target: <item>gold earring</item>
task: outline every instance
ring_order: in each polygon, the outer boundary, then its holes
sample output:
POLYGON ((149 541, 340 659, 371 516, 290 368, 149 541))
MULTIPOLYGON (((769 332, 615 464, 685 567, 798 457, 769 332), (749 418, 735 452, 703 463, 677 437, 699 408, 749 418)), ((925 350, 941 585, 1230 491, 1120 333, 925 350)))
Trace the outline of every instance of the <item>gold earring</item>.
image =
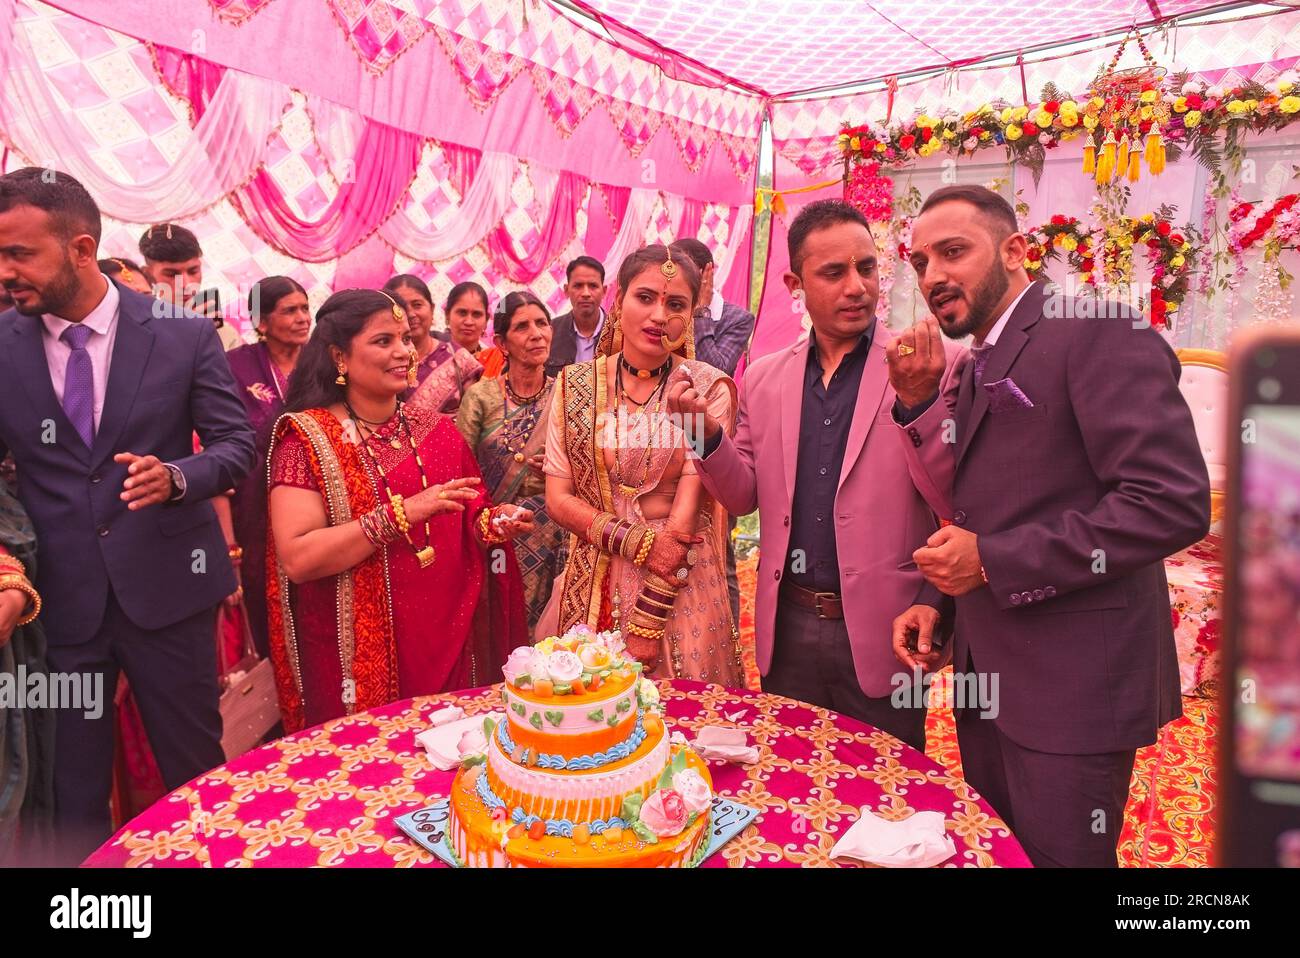
POLYGON ((338 371, 339 375, 335 379, 335 384, 346 387, 347 381, 345 370, 339 367, 338 371))

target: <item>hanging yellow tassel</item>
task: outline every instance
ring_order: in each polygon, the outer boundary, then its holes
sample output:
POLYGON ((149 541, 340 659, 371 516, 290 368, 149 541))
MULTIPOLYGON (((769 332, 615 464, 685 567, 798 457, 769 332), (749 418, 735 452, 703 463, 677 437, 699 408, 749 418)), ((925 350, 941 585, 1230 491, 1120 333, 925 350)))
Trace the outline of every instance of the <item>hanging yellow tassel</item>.
POLYGON ((1119 141, 1115 169, 1115 174, 1117 178, 1125 176, 1128 164, 1130 149, 1130 141, 1126 131, 1121 137, 1119 141))
POLYGON ((1105 184, 1111 181, 1115 168, 1116 144, 1112 131, 1108 131, 1103 142, 1096 165, 1095 177, 1098 184, 1105 184))
POLYGON ((1158 125, 1153 124, 1147 137, 1145 147, 1145 160, 1152 175, 1157 175, 1164 171, 1166 160, 1166 151, 1158 125))
POLYGON ((1094 136, 1089 132, 1083 151, 1083 173, 1087 175, 1095 173, 1096 146, 1094 136))
POLYGON ((783 196, 779 193, 774 193, 771 204, 774 214, 784 216, 787 212, 787 208, 783 196))
POLYGON ((1142 154, 1140 150, 1135 148, 1130 151, 1127 173, 1127 177, 1130 182, 1137 182, 1140 177, 1142 154))

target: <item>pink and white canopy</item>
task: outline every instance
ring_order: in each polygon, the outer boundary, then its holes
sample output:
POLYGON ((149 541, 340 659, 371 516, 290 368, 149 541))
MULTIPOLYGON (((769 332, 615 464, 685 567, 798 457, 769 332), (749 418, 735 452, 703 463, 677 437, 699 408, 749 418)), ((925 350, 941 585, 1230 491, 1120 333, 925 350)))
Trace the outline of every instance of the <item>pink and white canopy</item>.
POLYGON ((619 25, 756 91, 775 97, 932 68, 959 66, 997 55, 1089 38, 1219 5, 1201 0, 865 0, 732 0, 717 4, 691 0, 588 0, 575 4, 605 20, 606 27, 617 34, 619 25))

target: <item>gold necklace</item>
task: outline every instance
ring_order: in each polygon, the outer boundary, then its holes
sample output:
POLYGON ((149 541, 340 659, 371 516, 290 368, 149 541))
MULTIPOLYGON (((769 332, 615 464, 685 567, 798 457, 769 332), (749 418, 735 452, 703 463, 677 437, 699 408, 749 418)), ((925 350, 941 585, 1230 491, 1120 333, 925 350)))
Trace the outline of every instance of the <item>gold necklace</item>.
MULTIPOLYGON (((405 537, 415 554, 420 568, 426 568, 435 561, 435 550, 432 544, 430 520, 426 518, 424 525, 426 544, 422 549, 416 546, 408 531, 404 532, 405 537)), ((429 487, 428 478, 411 429, 399 403, 397 414, 400 427, 405 431, 419 471, 423 491, 429 487)), ((365 451, 365 455, 375 469, 390 503, 397 498, 377 457, 372 454, 363 439, 361 446, 365 451)), ((350 415, 357 421, 370 426, 368 422, 355 415, 350 406, 345 403, 345 407, 350 415)), ((391 444, 395 449, 401 449, 400 441, 395 436, 391 444)))
MULTIPOLYGON (((651 437, 647 436, 647 443, 642 456, 642 477, 639 485, 633 486, 626 483, 627 472, 621 460, 618 445, 619 428, 616 422, 614 432, 614 462, 617 473, 617 486, 621 494, 630 502, 638 493, 647 480, 652 447, 651 437)), ((644 410, 653 399, 656 403, 651 414, 657 418, 662 400, 661 392, 668 379, 661 370, 659 382, 649 397, 635 411, 644 416, 644 410)), ((616 411, 624 398, 629 405, 636 405, 635 401, 624 392, 620 367, 616 367, 615 407, 616 411)), ((667 364, 660 370, 667 369, 667 364)))
POLYGON ((523 452, 536 426, 539 407, 537 400, 551 383, 551 378, 546 378, 541 389, 531 398, 521 402, 503 376, 499 380, 503 383, 502 397, 503 407, 503 423, 501 428, 505 429, 511 419, 509 401, 515 401, 515 415, 520 415, 523 410, 528 410, 524 415, 531 416, 531 421, 523 431, 523 439, 519 446, 513 446, 508 438, 503 441, 508 451, 512 454, 513 461, 522 465, 526 458, 523 452))

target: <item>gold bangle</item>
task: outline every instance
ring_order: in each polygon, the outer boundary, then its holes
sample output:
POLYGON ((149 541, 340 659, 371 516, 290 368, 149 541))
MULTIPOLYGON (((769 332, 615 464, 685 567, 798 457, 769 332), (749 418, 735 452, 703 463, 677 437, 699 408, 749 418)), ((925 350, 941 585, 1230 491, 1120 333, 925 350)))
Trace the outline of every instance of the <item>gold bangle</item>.
POLYGON ((243 549, 238 544, 229 548, 228 555, 231 560, 241 560, 244 554, 243 549))
POLYGON ((399 494, 390 494, 390 501, 393 507, 394 516, 400 531, 405 536, 409 534, 410 528, 410 524, 405 511, 403 497, 399 494))
POLYGON ((611 522, 617 520, 613 514, 602 512, 595 515, 588 530, 588 542, 600 549, 602 544, 601 539, 602 534, 606 526, 611 522))
POLYGON ((646 562, 651 551, 655 538, 656 532, 652 529, 647 529, 634 560, 634 564, 638 566, 643 566, 646 562))
POLYGON ((0 576, 9 573, 21 576, 26 577, 26 570, 22 562, 16 558, 8 555, 4 555, 0 557, 0 576))
POLYGON ((628 623, 626 627, 629 633, 637 637, 657 641, 662 639, 664 635, 664 630, 652 630, 644 628, 634 623, 628 623))
POLYGON ((0 577, 0 591, 10 590, 10 589, 22 592, 28 597, 31 610, 17 621, 16 627, 24 626, 34 620, 41 611, 42 603, 40 595, 25 577, 12 576, 0 577))

